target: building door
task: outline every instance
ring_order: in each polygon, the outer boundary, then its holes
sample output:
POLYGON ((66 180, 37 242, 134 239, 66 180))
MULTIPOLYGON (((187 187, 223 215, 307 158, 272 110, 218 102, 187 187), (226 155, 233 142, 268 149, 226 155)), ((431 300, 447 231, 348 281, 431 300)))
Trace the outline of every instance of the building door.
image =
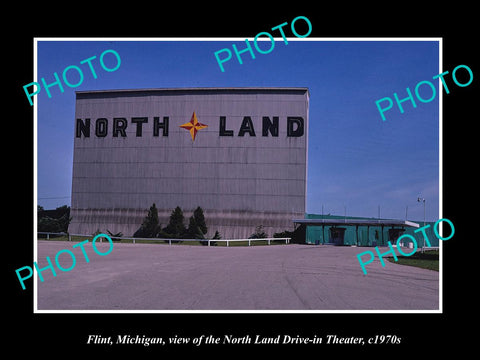
POLYGON ((336 227, 331 227, 330 230, 330 242, 338 246, 344 245, 344 236, 346 228, 336 227))

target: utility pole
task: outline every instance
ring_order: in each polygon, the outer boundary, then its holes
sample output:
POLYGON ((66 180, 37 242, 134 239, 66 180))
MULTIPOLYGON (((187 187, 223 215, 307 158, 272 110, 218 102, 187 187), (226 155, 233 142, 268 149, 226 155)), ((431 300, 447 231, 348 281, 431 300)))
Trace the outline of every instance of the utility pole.
MULTIPOLYGON (((426 224, 426 209, 425 202, 426 202, 425 198, 422 198, 418 197, 417 200, 417 202, 423 202, 424 212, 424 228, 426 224)), ((425 241, 425 239, 423 239, 423 243, 422 247, 421 252, 424 253, 425 241)))

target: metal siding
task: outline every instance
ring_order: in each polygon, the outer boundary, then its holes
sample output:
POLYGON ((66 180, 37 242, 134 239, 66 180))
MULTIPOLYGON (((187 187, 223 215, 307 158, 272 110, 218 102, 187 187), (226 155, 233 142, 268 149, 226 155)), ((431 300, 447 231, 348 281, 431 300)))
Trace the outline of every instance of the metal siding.
POLYGON ((250 235, 256 226, 275 218, 270 233, 292 228, 291 218, 305 213, 306 165, 308 126, 308 95, 276 89, 270 93, 211 91, 204 94, 200 91, 187 92, 181 95, 165 91, 160 94, 154 92, 142 94, 116 93, 96 94, 90 98, 88 93, 76 98, 76 118, 91 118, 91 133, 89 138, 75 138, 72 190, 72 221, 70 232, 92 232, 98 229, 116 231, 121 228, 125 235, 131 235, 138 227, 151 204, 155 202, 163 215, 161 220, 164 226, 171 210, 179 205, 187 213, 200 206, 211 215, 209 229, 213 233, 218 228, 224 238, 250 235), (305 121, 303 138, 287 138, 287 116, 302 116, 305 121), (262 137, 262 116, 279 116, 279 137, 262 137), (207 124, 208 128, 199 131, 194 143, 187 131, 178 126, 190 121, 194 110, 200 123, 207 124), (169 117, 169 136, 153 136, 153 116, 169 117), (113 117, 127 118, 126 138, 112 136, 113 117), (250 116, 254 124, 256 136, 237 136, 244 116, 250 116), (102 139, 94 136, 96 118, 108 118, 108 135, 102 139), (226 129, 235 131, 233 137, 219 137, 219 116, 226 116, 226 129), (136 137, 136 125, 131 123, 131 117, 148 117, 148 123, 142 125, 142 137, 136 137), (225 213, 242 220, 242 225, 229 225, 225 213), (102 211, 113 213, 107 217, 102 211))

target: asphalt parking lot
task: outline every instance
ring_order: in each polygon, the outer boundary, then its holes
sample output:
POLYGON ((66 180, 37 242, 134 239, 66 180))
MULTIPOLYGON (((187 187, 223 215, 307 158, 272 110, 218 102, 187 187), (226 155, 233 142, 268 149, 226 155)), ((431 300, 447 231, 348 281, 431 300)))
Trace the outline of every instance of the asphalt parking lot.
MULTIPOLYGON (((87 264, 80 248, 71 249, 75 242, 38 241, 38 264, 40 268, 46 266, 46 255, 54 261, 57 251, 70 248, 76 257, 76 266, 69 272, 58 271, 54 278, 50 270, 43 271, 44 282, 37 281, 37 310, 44 310, 261 310, 439 310, 439 272, 387 262, 383 268, 378 258, 367 266, 368 274, 364 275, 355 255, 369 248, 297 245, 279 245, 247 247, 219 247, 155 244, 114 244, 113 249, 108 255, 100 256, 95 253, 90 243, 84 247, 90 260, 87 264)), ((60 261, 66 269, 73 261, 64 253, 60 261)), ((107 252, 110 243, 98 244, 98 251, 107 252)))

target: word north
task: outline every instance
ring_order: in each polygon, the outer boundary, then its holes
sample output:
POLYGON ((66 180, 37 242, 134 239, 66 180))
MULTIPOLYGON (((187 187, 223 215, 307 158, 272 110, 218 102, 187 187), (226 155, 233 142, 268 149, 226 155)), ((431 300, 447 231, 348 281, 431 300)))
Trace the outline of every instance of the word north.
MULTIPOLYGON (((88 138, 92 136, 100 137, 107 137, 110 133, 112 137, 127 137, 127 128, 130 126, 135 128, 135 137, 142 137, 145 128, 149 127, 154 130, 150 133, 155 137, 162 136, 169 137, 170 119, 167 115, 162 118, 158 117, 131 117, 129 122, 125 117, 115 117, 111 119, 105 118, 97 118, 94 122, 89 118, 82 119, 76 118, 76 138, 88 138)), ((257 132, 261 130, 261 136, 265 137, 270 136, 275 137, 279 137, 280 118, 277 116, 263 116, 253 120, 251 116, 244 116, 238 130, 234 128, 227 120, 227 116, 220 116, 218 123, 218 136, 229 137, 236 135, 242 137, 247 135, 253 137, 257 136, 257 132)), ((303 117, 295 116, 288 116, 285 122, 287 137, 302 137, 304 134, 304 121, 303 117)))

